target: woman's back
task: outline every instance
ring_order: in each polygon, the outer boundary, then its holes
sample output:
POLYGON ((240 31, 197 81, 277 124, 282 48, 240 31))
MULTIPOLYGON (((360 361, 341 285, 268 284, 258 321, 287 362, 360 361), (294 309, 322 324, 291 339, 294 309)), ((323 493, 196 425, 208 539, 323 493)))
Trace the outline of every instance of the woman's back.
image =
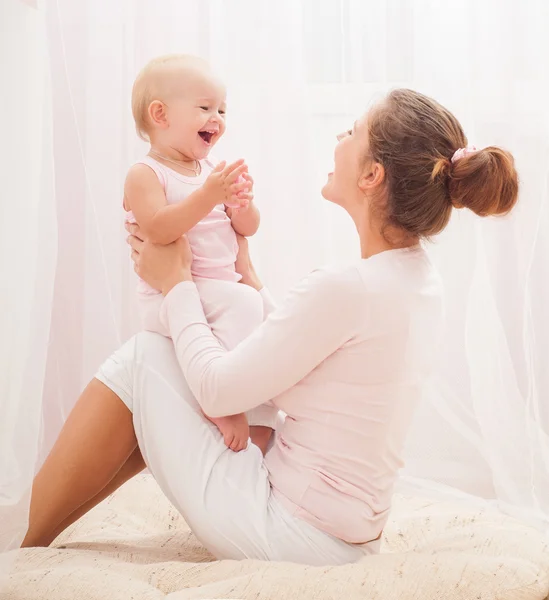
POLYGON ((386 521, 395 478, 402 465, 401 455, 405 438, 425 380, 431 370, 437 351, 443 320, 441 281, 422 248, 413 249, 389 251, 344 268, 323 270, 313 273, 300 288, 305 298, 310 297, 310 306, 302 306, 308 320, 315 313, 318 328, 315 352, 327 341, 333 343, 332 335, 341 336, 340 347, 331 353, 311 372, 297 384, 279 395, 273 402, 289 416, 266 460, 275 494, 295 514, 321 529, 349 542, 360 543, 377 538, 386 521))

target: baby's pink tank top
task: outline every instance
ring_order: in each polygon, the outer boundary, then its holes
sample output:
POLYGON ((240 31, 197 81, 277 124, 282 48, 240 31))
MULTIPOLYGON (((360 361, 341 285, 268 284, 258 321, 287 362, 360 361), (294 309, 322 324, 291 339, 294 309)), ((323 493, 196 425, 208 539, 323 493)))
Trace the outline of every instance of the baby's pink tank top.
MULTIPOLYGON (((193 254, 193 261, 191 269, 193 276, 201 278, 216 279, 238 282, 241 277, 235 270, 235 263, 238 251, 237 239, 230 220, 225 211, 224 205, 219 204, 214 209, 186 234, 193 254)), ((214 168, 211 162, 207 160, 200 161, 201 167, 201 174, 195 177, 187 177, 147 156, 137 162, 137 164, 145 164, 155 172, 164 190, 168 204, 174 204, 181 201, 204 184, 206 179, 214 168)), ((158 293, 140 280, 139 291, 158 293)), ((129 211, 126 215, 126 221, 135 222, 133 214, 129 211)))

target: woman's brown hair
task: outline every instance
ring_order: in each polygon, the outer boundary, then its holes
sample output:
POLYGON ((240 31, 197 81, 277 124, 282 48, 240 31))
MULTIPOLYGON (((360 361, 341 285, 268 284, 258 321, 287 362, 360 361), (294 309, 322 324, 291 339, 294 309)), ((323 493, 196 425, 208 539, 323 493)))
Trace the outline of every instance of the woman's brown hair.
POLYGON ((467 147, 467 139, 460 124, 450 112, 432 99, 411 90, 399 89, 390 93, 384 101, 370 112, 368 120, 370 153, 373 159, 384 166, 388 195, 384 211, 388 226, 402 230, 411 235, 428 238, 441 232, 447 225, 453 208, 468 208, 480 216, 501 215, 508 213, 516 203, 518 192, 518 178, 512 154, 497 147, 488 147, 466 155, 452 162, 456 150, 467 147))

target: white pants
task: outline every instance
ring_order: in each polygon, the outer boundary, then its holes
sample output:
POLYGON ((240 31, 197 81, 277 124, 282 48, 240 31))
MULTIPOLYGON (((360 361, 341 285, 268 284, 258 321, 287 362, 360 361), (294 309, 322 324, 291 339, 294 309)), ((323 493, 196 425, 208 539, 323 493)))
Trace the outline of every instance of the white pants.
MULTIPOLYGON (((226 349, 230 350, 247 337, 261 324, 264 318, 264 310, 262 298, 258 291, 249 286, 229 281, 219 280, 194 278, 199 292, 205 316, 215 336, 226 349)), ((138 299, 142 323, 145 330, 158 333, 166 337, 170 335, 159 319, 160 308, 164 297, 159 293, 147 293, 139 292, 138 299)), ((260 425, 275 428, 278 411, 271 405, 267 404, 258 407, 246 413, 249 425, 260 425)))
POLYGON ((145 332, 134 337, 104 363, 96 377, 119 396, 133 414, 133 422, 139 446, 147 466, 166 495, 183 516, 194 533, 210 552, 218 558, 275 560, 295 562, 321 566, 355 562, 366 554, 376 552, 376 543, 361 547, 347 544, 293 516, 273 497, 267 471, 260 451, 254 444, 238 454, 227 449, 217 428, 205 419, 183 376, 177 361, 171 340, 156 334, 145 332))

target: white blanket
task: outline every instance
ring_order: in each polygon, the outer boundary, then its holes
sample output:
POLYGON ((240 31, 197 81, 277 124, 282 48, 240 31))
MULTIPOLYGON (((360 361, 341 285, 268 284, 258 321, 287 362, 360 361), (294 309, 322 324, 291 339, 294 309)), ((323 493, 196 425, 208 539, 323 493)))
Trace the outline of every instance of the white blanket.
POLYGON ((549 548, 546 540, 535 530, 495 511, 466 508, 460 505, 397 496, 390 521, 385 531, 382 554, 345 567, 314 568, 285 563, 264 563, 257 561, 215 561, 194 537, 180 516, 164 497, 150 476, 143 475, 133 480, 58 538, 52 548, 17 551, 10 577, 0 583, 0 600, 188 600, 221 598, 295 600, 299 599, 438 600, 544 600, 549 594, 549 548))

